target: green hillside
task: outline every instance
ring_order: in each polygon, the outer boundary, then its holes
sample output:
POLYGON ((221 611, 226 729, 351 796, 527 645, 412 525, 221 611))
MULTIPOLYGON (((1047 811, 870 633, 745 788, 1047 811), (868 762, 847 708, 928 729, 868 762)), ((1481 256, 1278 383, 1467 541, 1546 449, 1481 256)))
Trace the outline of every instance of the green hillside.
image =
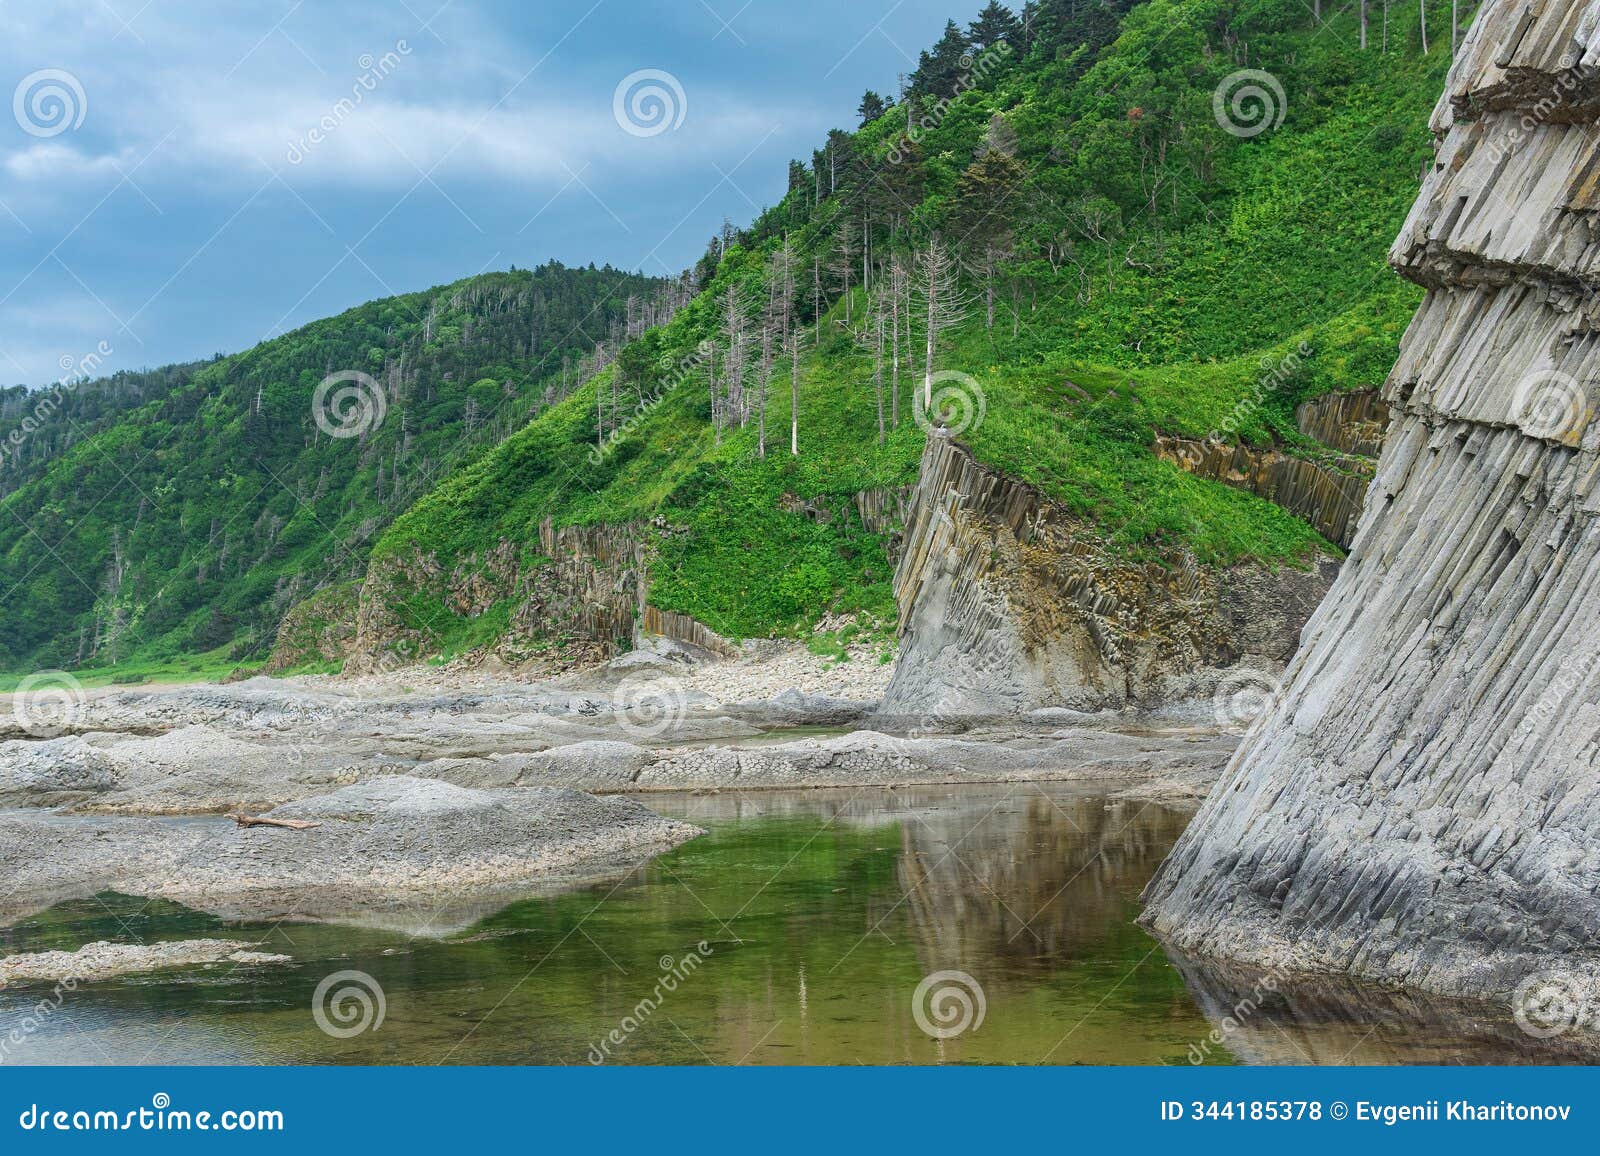
POLYGON ((631 299, 636 310, 677 288, 610 269, 568 269, 552 264, 535 270, 483 275, 429 291, 373 302, 232 356, 175 372, 164 390, 119 378, 78 387, 66 396, 72 409, 41 422, 7 480, 0 526, 0 665, 13 669, 95 666, 217 650, 227 662, 266 651, 282 612, 326 582, 360 576, 374 535, 440 478, 556 399, 579 378, 577 362, 625 321, 631 299), (340 381, 324 392, 321 428, 315 403, 319 385, 332 373, 363 372, 383 392, 382 414, 339 399, 340 381), (358 431, 363 414, 382 419, 358 431))
MULTIPOLYGON (((1312 394, 1381 382, 1418 297, 1383 264, 1431 152, 1426 122, 1449 63, 1448 3, 1429 6, 1432 52, 1423 55, 1416 8, 1376 12, 1363 50, 1356 6, 1317 20, 1309 7, 1275 0, 1044 0, 1015 14, 994 3, 928 49, 900 100, 865 94, 857 117, 789 170, 788 195, 747 227, 716 238, 687 281, 694 298, 646 333, 627 296, 679 305, 678 290, 605 269, 514 271, 371 304, 230 358, 183 370, 167 389, 99 410, 90 436, 40 452, 2 478, 11 516, 0 520, 0 666, 100 665, 218 649, 232 659, 264 655, 282 613, 318 588, 421 553, 445 571, 473 569, 487 550, 508 539, 537 567, 538 525, 654 520, 660 532, 649 598, 736 638, 793 632, 832 612, 892 613, 885 545, 859 524, 854 494, 912 482, 928 424, 946 424, 985 462, 1024 478, 1101 527, 1109 551, 1156 558, 1181 545, 1209 563, 1251 559, 1293 565, 1328 547, 1302 522, 1251 495, 1183 474, 1151 452, 1157 432, 1203 436, 1212 430, 1295 448, 1293 405, 1312 394), (312 395, 327 373, 351 368, 391 384, 387 418, 361 439, 331 439, 313 421, 312 395), (610 336, 613 358, 599 374, 579 375, 577 357, 610 336), (931 418, 916 399, 929 366, 943 376, 931 418), (798 394, 798 454, 790 454, 791 392, 798 394)), ((447 610, 441 589, 416 589, 406 613, 442 649, 493 637, 497 613, 469 621, 447 610)))
MULTIPOLYGON (((1187 545, 1204 561, 1294 563, 1327 545, 1299 520, 1252 496, 1184 474, 1150 452, 1157 431, 1200 436, 1222 428, 1253 441, 1296 445, 1293 406, 1310 395, 1382 381, 1418 297, 1383 264, 1430 152, 1426 121, 1448 64, 1448 51, 1419 52, 1415 14, 1391 13, 1389 52, 1359 49, 1355 14, 1318 27, 1300 6, 1211 0, 1151 0, 1115 20, 1108 5, 1043 5, 999 66, 953 100, 936 125, 907 147, 907 108, 933 109, 938 60, 982 57, 982 48, 955 28, 925 59, 910 97, 791 168, 790 195, 746 229, 715 240, 698 271, 703 289, 692 305, 602 376, 429 494, 380 538, 374 559, 422 553, 464 568, 503 538, 524 544, 524 562, 538 565, 536 525, 657 519, 670 528, 652 568, 651 600, 737 638, 784 633, 832 612, 893 613, 883 550, 853 514, 856 491, 912 482, 925 434, 913 395, 926 365, 925 298, 913 290, 897 424, 880 440, 874 315, 888 310, 896 259, 913 275, 935 237, 961 258, 965 317, 939 335, 934 368, 972 376, 952 388, 968 409, 944 415, 981 459, 1029 481, 1103 527, 1109 548, 1134 555, 1187 545), (747 371, 760 388, 764 324, 776 349, 765 400, 765 454, 759 402, 743 423, 714 424, 707 348, 723 364, 742 355, 728 336, 728 291, 741 294, 747 371), (1245 139, 1222 129, 1211 104, 1220 81, 1246 65, 1270 71, 1283 89, 1281 126, 1245 139), (789 453, 792 369, 786 348, 799 337, 799 455, 789 453), (632 422, 597 456, 597 437, 618 397, 632 422), (783 325, 785 242, 798 283, 783 325), (868 242, 867 288, 858 262, 868 242)), ((442 647, 473 627, 424 595, 411 619, 442 647)))

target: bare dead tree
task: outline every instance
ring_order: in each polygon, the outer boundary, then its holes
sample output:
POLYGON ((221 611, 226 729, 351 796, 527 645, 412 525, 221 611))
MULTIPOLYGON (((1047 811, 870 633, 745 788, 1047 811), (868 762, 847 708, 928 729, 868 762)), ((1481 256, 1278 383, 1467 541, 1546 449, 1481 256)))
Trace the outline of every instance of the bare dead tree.
POLYGON ((924 326, 924 375, 923 404, 925 412, 931 406, 933 366, 940 338, 948 328, 959 323, 965 317, 965 304, 960 294, 958 262, 952 252, 935 236, 918 256, 915 274, 915 287, 924 326))
POLYGON ((747 307, 743 290, 736 284, 731 284, 721 297, 721 328, 726 344, 724 375, 726 420, 729 425, 736 421, 741 429, 747 424, 748 406, 744 391, 746 348, 749 339, 747 307))
POLYGON ((886 439, 886 428, 884 382, 884 364, 888 319, 892 308, 888 293, 884 291, 880 280, 880 290, 868 295, 866 312, 860 327, 851 333, 858 346, 872 354, 874 358, 874 379, 879 445, 886 439))
POLYGON ((720 407, 720 399, 716 374, 716 350, 714 345, 708 342, 707 356, 708 364, 708 377, 711 407, 711 412, 715 443, 720 446, 722 429, 720 407))
POLYGON ((841 222, 836 232, 831 252, 829 271, 839 282, 845 306, 845 324, 847 328, 853 323, 851 292, 856 253, 853 223, 847 219, 841 222))
POLYGON ((790 318, 790 301, 792 297, 792 277, 789 270, 792 259, 792 250, 786 238, 783 247, 774 252, 768 260, 765 275, 768 292, 766 305, 761 320, 761 358, 759 378, 758 425, 758 455, 764 459, 766 450, 766 418, 767 402, 774 363, 774 342, 786 341, 790 318))
POLYGON ((811 295, 816 335, 820 340, 820 330, 822 319, 824 297, 821 280, 820 255, 814 255, 813 268, 813 282, 811 295))
POLYGON ((880 303, 880 307, 874 310, 875 348, 874 380, 876 399, 878 434, 878 444, 882 445, 886 439, 884 393, 884 365, 886 314, 880 303))
MULTIPOLYGON (((891 350, 891 428, 898 429, 899 421, 900 386, 900 336, 902 323, 909 325, 909 300, 911 276, 904 257, 897 253, 892 256, 889 264, 887 294, 890 312, 891 350)), ((908 333, 907 348, 910 345, 908 333)))
POLYGON ((786 236, 783 246, 774 255, 779 283, 782 314, 781 326, 791 363, 791 456, 798 456, 799 404, 799 357, 802 328, 799 321, 796 305, 797 286, 794 270, 794 248, 786 236))
POLYGON ((798 431, 800 422, 799 413, 799 359, 803 330, 801 326, 795 325, 789 334, 789 350, 791 362, 791 455, 797 457, 799 453, 798 431))

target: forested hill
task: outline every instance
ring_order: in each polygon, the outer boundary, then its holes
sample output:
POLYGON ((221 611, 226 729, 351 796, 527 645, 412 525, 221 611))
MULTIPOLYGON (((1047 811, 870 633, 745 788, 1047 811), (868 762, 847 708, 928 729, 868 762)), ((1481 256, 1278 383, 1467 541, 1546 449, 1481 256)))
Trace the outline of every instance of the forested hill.
MULTIPOLYGON (((697 299, 583 390, 432 491, 379 539, 373 559, 411 637, 445 650, 493 638, 493 613, 466 620, 448 583, 416 580, 420 557, 442 575, 470 575, 503 542, 519 545, 523 572, 538 566, 537 524, 649 522, 666 528, 652 547, 648 600, 736 638, 808 629, 830 613, 894 622, 885 545, 856 515, 856 494, 911 483, 930 423, 944 425, 983 461, 1025 480, 1099 528, 1099 550, 1171 564, 1179 551, 1203 563, 1296 563, 1330 547, 1305 523, 1253 495, 1184 473, 1152 451, 1157 434, 1226 437, 1313 456, 1321 452, 1296 431, 1295 405, 1314 394, 1381 383, 1418 297, 1384 263, 1432 151, 1427 121, 1450 61, 1449 3, 1427 3, 1428 47, 1417 7, 1307 5, 1269 0, 1044 0, 1015 13, 994 2, 928 49, 900 99, 864 93, 853 130, 838 129, 789 169, 787 196, 745 228, 726 227, 696 268, 697 299), (918 401, 931 375, 932 413, 918 401)), ((518 593, 507 586, 498 614, 513 619, 518 593)))
POLYGON ((92 665, 222 648, 229 662, 267 647, 282 611, 326 582, 361 575, 373 536, 442 476, 561 398, 596 368, 596 345, 616 345, 667 315, 683 298, 682 286, 613 270, 549 266, 483 275, 424 292, 376 301, 217 361, 3 396, 6 435, 17 429, 0 482, 7 514, 0 521, 0 664, 12 669, 92 665))
POLYGON ((1451 4, 1315 6, 1269 0, 1042 0, 958 12, 899 93, 837 94, 851 120, 789 166, 786 196, 745 227, 726 226, 684 285, 659 286, 603 269, 500 274, 366 306, 184 375, 167 390, 27 469, 0 519, 0 664, 83 666, 219 648, 234 659, 263 655, 285 610, 331 580, 383 568, 387 593, 430 648, 487 642, 513 615, 517 589, 482 587, 466 600, 440 583, 477 580, 491 551, 514 550, 521 575, 540 568, 538 525, 622 522, 655 526, 649 599, 735 638, 798 631, 836 613, 893 619, 885 544, 856 515, 855 494, 910 483, 930 424, 950 427, 981 460, 1024 479, 1101 529, 1107 552, 1294 564, 1329 547, 1303 522, 1255 496, 1184 473, 1152 452, 1157 434, 1228 435, 1311 454, 1293 426, 1294 404, 1315 393, 1381 382, 1417 297, 1384 263, 1431 152, 1427 118, 1449 65, 1451 4), (329 373, 361 370, 381 382, 387 415, 373 423, 357 392, 345 396, 362 437, 332 437, 313 420, 313 397, 329 373), (615 333, 604 361, 577 366, 577 354, 615 333), (916 398, 928 376, 940 385, 931 414, 916 398))

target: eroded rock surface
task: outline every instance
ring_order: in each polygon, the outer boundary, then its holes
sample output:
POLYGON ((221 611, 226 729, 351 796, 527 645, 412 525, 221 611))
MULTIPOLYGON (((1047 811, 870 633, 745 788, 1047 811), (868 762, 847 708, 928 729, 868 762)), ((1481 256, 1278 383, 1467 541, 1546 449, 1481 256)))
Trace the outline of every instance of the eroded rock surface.
POLYGON ((1295 652, 1301 629, 1332 582, 1339 563, 1329 556, 1306 570, 1257 566, 1207 567, 1180 553, 1168 565, 1145 567, 1110 555, 1101 532, 1046 501, 1028 486, 987 469, 949 437, 935 434, 928 441, 895 585, 901 613, 901 652, 881 709, 888 719, 1017 717, 1038 708, 1061 707, 1086 711, 1158 706, 1177 699, 1210 696, 1222 672, 1248 660, 1279 669, 1295 652))
POLYGON ((1287 970, 1340 972, 1452 995, 1523 1001, 1554 982, 1592 1030, 1600 957, 1600 480, 1600 339, 1597 147, 1600 143, 1600 3, 1533 6, 1497 0, 1481 10, 1433 120, 1440 139, 1436 164, 1391 256, 1398 270, 1429 289, 1385 391, 1396 414, 1361 530, 1332 594, 1311 622, 1279 708, 1246 743, 1148 891, 1147 923, 1185 952, 1231 957, 1287 970))
POLYGON ((251 950, 256 944, 215 938, 138 944, 97 941, 72 952, 54 951, 19 954, 0 958, 0 989, 17 983, 46 982, 74 985, 169 968, 228 962, 243 966, 257 966, 290 962, 289 956, 251 950))
POLYGON ((66 898, 106 891, 165 898, 229 918, 317 918, 449 903, 630 866, 701 834, 694 826, 658 816, 632 800, 560 789, 476 790, 429 778, 385 776, 276 808, 268 817, 316 823, 312 828, 241 827, 224 818, 178 821, 155 818, 82 818, 37 814, 0 816, 0 872, 11 884, 0 914, 14 916, 66 898))

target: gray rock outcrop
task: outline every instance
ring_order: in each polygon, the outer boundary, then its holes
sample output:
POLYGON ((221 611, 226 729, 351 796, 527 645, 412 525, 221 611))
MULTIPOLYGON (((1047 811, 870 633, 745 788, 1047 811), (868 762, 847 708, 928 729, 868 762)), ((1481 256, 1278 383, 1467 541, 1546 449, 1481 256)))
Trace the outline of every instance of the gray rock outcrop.
POLYGON ((1548 1014, 1554 988, 1571 1027, 1592 1023, 1600 964, 1600 462, 1600 323, 1599 287, 1600 2, 1537 5, 1491 0, 1465 40, 1434 118, 1438 157, 1390 258, 1397 270, 1428 289, 1385 391, 1395 416, 1356 544, 1328 600, 1312 620, 1277 709, 1252 733, 1147 892, 1146 923, 1180 950, 1287 970, 1343 973, 1442 994, 1519 1001, 1519 1013, 1548 1014))
POLYGON ((1112 555, 1101 531, 1043 498, 1034 489, 983 466, 955 441, 938 433, 928 439, 895 585, 900 611, 901 651, 880 711, 885 719, 1007 718, 1050 706, 1085 711, 1161 706, 1174 699, 1211 695, 1222 671, 1252 659, 1276 670, 1293 655, 1305 623, 1331 584, 1339 563, 1329 556, 1305 570, 1244 564, 1224 568, 1199 565, 1189 554, 1175 553, 1168 566, 1147 566, 1112 555))
POLYGON ((226 819, 91 818, 30 812, 0 815, 0 871, 10 888, 0 900, 0 921, 65 898, 109 890, 168 899, 230 918, 277 916, 328 918, 415 908, 434 909, 631 867, 702 833, 690 824, 657 816, 635 801, 619 796, 599 798, 574 790, 535 786, 481 791, 434 779, 395 775, 377 778, 277 807, 268 817, 314 824, 306 829, 237 826, 226 819))

